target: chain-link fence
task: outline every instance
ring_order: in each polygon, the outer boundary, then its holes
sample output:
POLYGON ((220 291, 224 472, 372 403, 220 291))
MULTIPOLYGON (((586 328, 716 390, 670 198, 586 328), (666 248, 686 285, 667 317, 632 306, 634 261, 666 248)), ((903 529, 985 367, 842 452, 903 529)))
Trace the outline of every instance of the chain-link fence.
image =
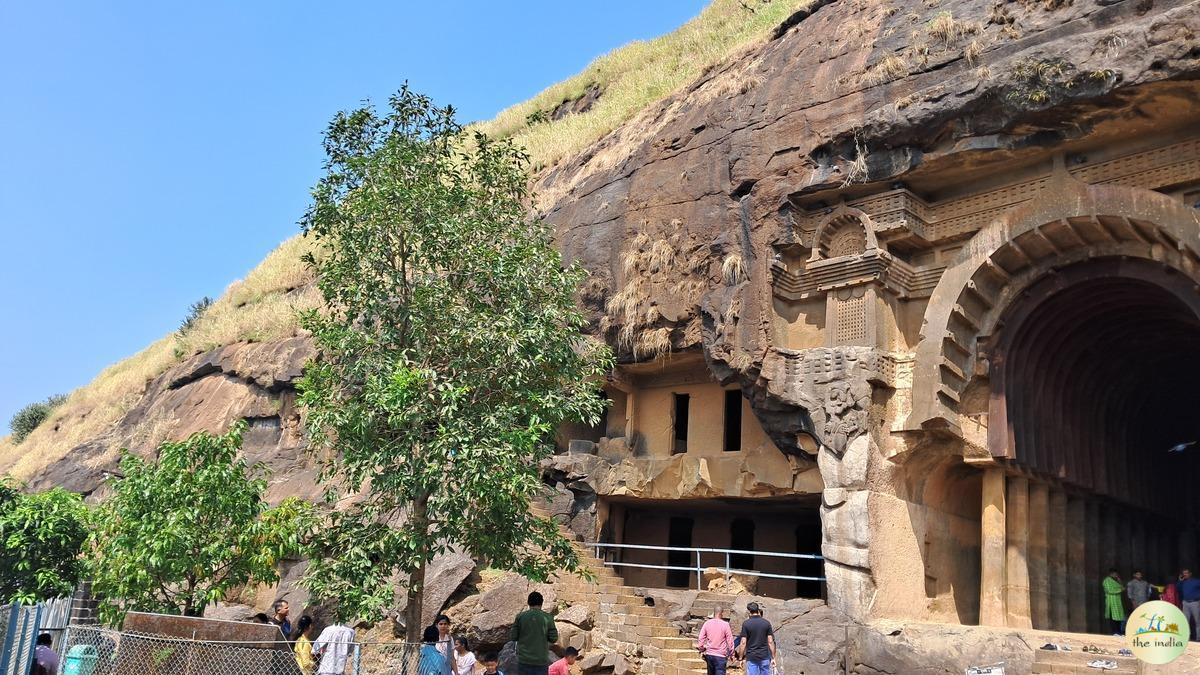
POLYGON ((67 629, 60 660, 59 675, 451 675, 452 653, 449 644, 427 645, 404 643, 351 643, 331 644, 319 655, 306 654, 307 649, 296 650, 295 644, 284 640, 260 642, 205 641, 114 631, 90 626, 72 626, 67 629))

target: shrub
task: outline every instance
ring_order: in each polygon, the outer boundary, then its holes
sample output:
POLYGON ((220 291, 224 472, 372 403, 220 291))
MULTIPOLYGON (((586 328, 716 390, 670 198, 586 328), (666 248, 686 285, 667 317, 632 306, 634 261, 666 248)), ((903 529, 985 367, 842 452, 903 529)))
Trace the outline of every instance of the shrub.
POLYGON ((49 416, 52 411, 63 403, 66 399, 66 395, 55 395, 49 397, 45 400, 28 404, 17 412, 11 419, 9 425, 12 434, 12 438, 15 443, 20 443, 49 416))
POLYGON ((205 312, 214 302, 212 298, 205 296, 198 301, 190 305, 188 314, 179 327, 178 332, 180 336, 184 335, 192 329, 205 312))

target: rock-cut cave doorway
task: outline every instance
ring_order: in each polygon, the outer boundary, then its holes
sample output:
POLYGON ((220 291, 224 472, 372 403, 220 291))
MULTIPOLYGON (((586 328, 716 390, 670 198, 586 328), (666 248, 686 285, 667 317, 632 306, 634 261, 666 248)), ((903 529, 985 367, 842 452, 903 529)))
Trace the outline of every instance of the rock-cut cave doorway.
POLYGON ((982 534, 982 579, 1002 579, 1001 590, 981 588, 981 617, 1004 615, 1006 623, 1055 630, 1102 630, 1100 579, 1113 567, 1126 579, 1137 569, 1158 583, 1172 579, 1180 567, 1197 565, 1196 521, 1200 514, 1200 340, 1200 287, 1186 274, 1150 260, 1103 257, 1058 269, 1033 282, 1005 309, 988 344, 988 450, 1000 463, 983 485, 985 512, 990 494, 1005 509, 1003 541, 993 541, 991 550, 1004 552, 989 556, 987 522, 982 534))

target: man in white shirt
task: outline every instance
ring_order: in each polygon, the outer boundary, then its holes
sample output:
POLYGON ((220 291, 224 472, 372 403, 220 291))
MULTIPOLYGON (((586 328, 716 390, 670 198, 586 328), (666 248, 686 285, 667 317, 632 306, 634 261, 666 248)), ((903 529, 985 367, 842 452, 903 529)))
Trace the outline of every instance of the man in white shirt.
POLYGON ((344 675, 349 654, 355 639, 355 630, 343 624, 333 624, 325 628, 313 643, 313 652, 314 658, 319 659, 318 675, 344 675))

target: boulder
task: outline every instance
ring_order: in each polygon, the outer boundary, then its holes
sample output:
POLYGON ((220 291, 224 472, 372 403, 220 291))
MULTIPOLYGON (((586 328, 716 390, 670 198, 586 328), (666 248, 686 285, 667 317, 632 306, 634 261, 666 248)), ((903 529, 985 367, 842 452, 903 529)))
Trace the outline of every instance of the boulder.
POLYGON ((436 557, 427 567, 422 613, 422 625, 430 625, 438 614, 443 612, 447 602, 470 576, 475 570, 475 561, 469 556, 460 552, 451 552, 436 557))
POLYGON ((515 616, 527 608, 527 597, 530 592, 536 590, 543 594, 546 609, 553 610, 557 599, 553 588, 545 584, 535 584, 514 573, 505 572, 498 578, 483 583, 485 589, 482 593, 468 597, 447 612, 456 626, 456 633, 463 636, 480 649, 498 649, 508 640, 515 616))
POLYGON ((707 591, 729 595, 752 595, 757 591, 758 577, 752 575, 732 573, 727 577, 724 572, 715 568, 709 568, 704 571, 703 580, 707 591))
POLYGON ((565 609, 558 613, 555 617, 556 622, 563 622, 571 624, 584 630, 590 630, 593 625, 593 614, 591 608, 586 605, 575 605, 565 609))

